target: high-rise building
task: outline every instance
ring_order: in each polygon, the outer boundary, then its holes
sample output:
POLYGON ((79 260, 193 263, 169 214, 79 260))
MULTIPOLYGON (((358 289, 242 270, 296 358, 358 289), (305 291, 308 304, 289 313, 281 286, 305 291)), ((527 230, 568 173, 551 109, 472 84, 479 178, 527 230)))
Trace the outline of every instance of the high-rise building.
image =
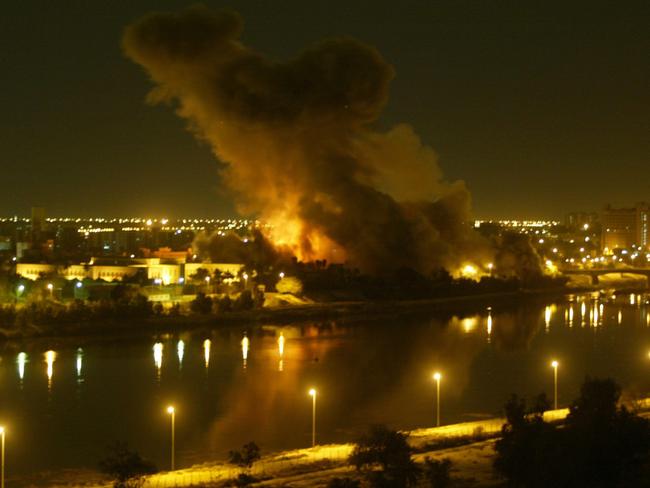
POLYGON ((605 252, 614 250, 618 248, 630 248, 634 245, 647 249, 650 242, 650 206, 644 202, 639 202, 634 207, 626 208, 614 208, 608 205, 604 208, 601 216, 602 232, 601 247, 605 252))
POLYGON ((46 216, 44 207, 31 207, 31 238, 33 243, 37 243, 41 239, 41 235, 44 229, 46 216))
POLYGON ((598 214, 595 212, 571 212, 566 215, 566 225, 568 228, 573 230, 578 229, 584 229, 586 225, 588 228, 593 226, 599 222, 598 218, 598 214))

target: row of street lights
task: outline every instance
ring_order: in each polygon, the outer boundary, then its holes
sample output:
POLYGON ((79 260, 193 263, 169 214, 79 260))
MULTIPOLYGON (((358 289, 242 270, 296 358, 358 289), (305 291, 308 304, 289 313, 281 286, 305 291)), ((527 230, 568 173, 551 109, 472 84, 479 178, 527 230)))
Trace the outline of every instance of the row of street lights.
MULTIPOLYGON (((435 380, 436 384, 436 426, 439 427, 440 425, 440 384, 442 377, 440 372, 436 371, 433 375, 433 379, 435 380)), ((551 362, 551 366, 554 371, 554 410, 558 410, 558 371, 559 363, 556 359, 551 362)))
MULTIPOLYGON (((167 412, 170 416, 171 420, 171 455, 170 463, 172 472, 175 468, 175 407, 171 405, 167 407, 167 412)), ((309 388, 308 393, 312 398, 312 447, 316 447, 316 406, 317 390, 314 388, 309 388)), ((440 389, 442 374, 438 371, 433 373, 433 378, 436 384, 436 426, 440 428, 440 389)), ((556 360, 552 360, 551 365, 554 371, 554 409, 557 410, 558 406, 558 372, 559 362, 556 360)), ((0 433, 2 436, 2 484, 0 488, 4 488, 4 428, 0 427, 0 433)))
MULTIPOLYGON (((176 411, 174 405, 169 405, 166 410, 170 416, 171 422, 171 444, 170 461, 171 471, 175 470, 175 415, 176 411)), ((312 399, 312 447, 316 447, 316 401, 317 391, 315 388, 311 388, 308 392, 312 399)), ((2 485, 0 488, 4 488, 4 429, 0 426, 0 432, 2 435, 2 485)))

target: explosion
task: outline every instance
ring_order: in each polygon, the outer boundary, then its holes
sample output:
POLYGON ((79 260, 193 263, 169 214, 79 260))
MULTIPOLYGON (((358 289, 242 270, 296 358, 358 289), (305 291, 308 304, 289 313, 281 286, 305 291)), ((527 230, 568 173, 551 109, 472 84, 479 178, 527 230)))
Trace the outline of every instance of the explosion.
POLYGON ((467 225, 470 218, 470 195, 462 181, 445 182, 433 149, 423 144, 412 128, 402 123, 383 133, 373 128, 387 101, 393 69, 374 48, 349 38, 329 39, 309 48, 294 59, 283 63, 270 60, 240 42, 243 24, 239 14, 228 10, 212 11, 203 6, 195 6, 178 13, 152 13, 126 28, 122 45, 127 56, 145 68, 155 85, 148 98, 151 103, 170 102, 198 138, 208 142, 217 158, 225 164, 220 177, 233 196, 242 214, 253 215, 270 224, 265 236, 278 251, 288 251, 304 262, 317 259, 350 264, 370 274, 407 267, 426 274, 436 269, 460 270, 469 263, 484 263, 492 260, 490 246, 467 225))

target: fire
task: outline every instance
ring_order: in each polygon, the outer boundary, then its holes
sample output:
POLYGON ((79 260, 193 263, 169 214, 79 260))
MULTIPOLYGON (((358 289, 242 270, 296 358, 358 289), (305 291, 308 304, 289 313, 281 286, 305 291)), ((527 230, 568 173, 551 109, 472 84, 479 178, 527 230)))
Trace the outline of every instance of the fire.
POLYGON ((323 233, 310 226, 298 218, 282 215, 272 219, 265 236, 273 243, 276 248, 283 250, 287 250, 300 261, 306 262, 324 259, 331 263, 340 263, 345 262, 345 252, 323 233))

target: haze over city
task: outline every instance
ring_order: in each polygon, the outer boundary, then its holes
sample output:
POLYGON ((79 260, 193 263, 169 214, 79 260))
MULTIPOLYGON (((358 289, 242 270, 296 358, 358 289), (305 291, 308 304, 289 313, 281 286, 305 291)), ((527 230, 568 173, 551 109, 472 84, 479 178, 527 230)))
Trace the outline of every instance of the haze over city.
MULTIPOLYGON (((388 2, 316 4, 293 1, 281 2, 206 2, 210 7, 234 7, 244 17, 243 42, 277 62, 285 62, 323 39, 346 35, 375 47, 395 70, 388 103, 376 125, 383 128, 406 122, 436 154, 446 180, 464 180, 472 194, 476 218, 561 218, 567 210, 599 210, 605 202, 622 205, 647 199, 648 180, 632 176, 643 172, 650 149, 647 129, 648 83, 648 7, 646 2, 613 2, 522 4, 463 2, 409 2, 397 6, 388 2)), ((236 214, 230 195, 224 190, 217 173, 219 163, 207 145, 197 142, 170 110, 143 104, 150 82, 125 58, 119 42, 124 26, 152 10, 182 8, 184 2, 141 2, 115 5, 55 4, 32 1, 5 5, 1 22, 4 42, 0 87, 4 93, 1 153, 5 174, 0 185, 0 207, 5 215, 27 215, 32 204, 46 206, 52 215, 110 216, 231 217, 236 214)))

